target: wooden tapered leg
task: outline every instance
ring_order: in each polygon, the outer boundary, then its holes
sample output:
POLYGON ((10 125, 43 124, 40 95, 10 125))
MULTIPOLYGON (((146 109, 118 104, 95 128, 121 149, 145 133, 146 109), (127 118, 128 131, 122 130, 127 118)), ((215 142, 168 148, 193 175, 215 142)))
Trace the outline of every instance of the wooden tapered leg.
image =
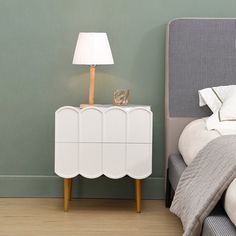
POLYGON ((70 179, 66 179, 65 177, 64 182, 64 211, 68 211, 69 200, 70 194, 70 179))
POLYGON ((136 209, 137 213, 141 213, 141 194, 142 196, 141 187, 141 181, 140 179, 136 179, 135 182, 135 191, 136 195, 135 193, 136 197, 136 209))
POLYGON ((73 181, 72 177, 70 180, 69 178, 69 198, 70 202, 72 198, 72 182, 73 184, 72 179, 73 181))

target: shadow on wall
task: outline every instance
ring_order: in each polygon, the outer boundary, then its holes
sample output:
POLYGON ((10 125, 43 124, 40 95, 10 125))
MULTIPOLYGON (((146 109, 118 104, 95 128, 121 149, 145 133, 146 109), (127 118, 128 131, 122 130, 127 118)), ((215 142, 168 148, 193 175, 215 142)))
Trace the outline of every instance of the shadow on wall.
MULTIPOLYGON (((95 90, 95 103, 112 103, 112 99, 113 91, 116 89, 121 87, 121 85, 125 85, 124 89, 125 88, 130 88, 126 85, 130 83, 127 79, 118 77, 113 75, 113 72, 108 67, 102 66, 98 66, 96 67, 95 90)), ((89 66, 85 66, 84 68, 80 68, 76 73, 77 73, 70 77, 63 86, 65 87, 73 93, 77 93, 80 103, 86 103, 88 102, 89 80, 89 66)))
POLYGON ((164 134, 164 95, 165 73, 165 38, 166 24, 162 24, 158 26, 147 32, 138 45, 138 48, 132 68, 132 77, 135 84, 135 89, 134 94, 136 100, 143 104, 149 104, 152 106, 153 116, 153 172, 152 176, 163 176, 164 171, 164 137, 161 137, 161 134, 164 134), (142 79, 134 81, 136 77, 141 77, 142 79), (143 96, 139 97, 141 93, 143 96), (155 168, 161 166, 162 168, 155 168), (160 44, 162 45, 160 48, 160 44))

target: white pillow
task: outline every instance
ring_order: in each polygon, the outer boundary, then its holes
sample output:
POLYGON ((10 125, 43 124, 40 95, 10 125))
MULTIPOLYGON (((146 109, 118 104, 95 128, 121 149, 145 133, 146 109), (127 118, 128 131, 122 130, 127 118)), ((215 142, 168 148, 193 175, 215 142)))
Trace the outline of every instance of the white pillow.
POLYGON ((215 130, 219 131, 222 135, 232 134, 236 134, 236 91, 232 96, 227 98, 223 103, 222 107, 220 108, 215 112, 208 118, 206 123, 208 131, 209 130, 215 130))
POLYGON ((198 91, 199 95, 199 106, 201 106, 208 105, 208 106, 211 110, 213 113, 219 110, 225 100, 230 96, 235 93, 236 93, 236 85, 230 85, 226 86, 221 86, 209 88, 206 88, 198 91))
POLYGON ((233 94, 233 95, 225 100, 222 106, 219 110, 219 117, 220 121, 236 121, 236 93, 233 94))

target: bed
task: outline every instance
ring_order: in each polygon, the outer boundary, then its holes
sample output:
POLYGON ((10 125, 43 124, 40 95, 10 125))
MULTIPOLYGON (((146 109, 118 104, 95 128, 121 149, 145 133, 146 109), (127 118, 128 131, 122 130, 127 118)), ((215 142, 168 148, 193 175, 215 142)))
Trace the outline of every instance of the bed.
MULTIPOLYGON (((181 175, 187 166, 178 150, 177 146, 180 135, 185 126, 193 120, 210 115, 210 110, 206 107, 201 108, 198 104, 198 96, 197 91, 204 88, 231 84, 235 84, 236 72, 236 51, 235 47, 236 37, 236 19, 181 18, 173 20, 169 23, 167 28, 166 55, 165 106, 166 153, 166 207, 170 206, 173 195, 181 175)), ((205 219, 202 230, 202 236, 222 235, 227 236, 236 235, 236 228, 225 212, 220 201, 210 215, 205 219)))

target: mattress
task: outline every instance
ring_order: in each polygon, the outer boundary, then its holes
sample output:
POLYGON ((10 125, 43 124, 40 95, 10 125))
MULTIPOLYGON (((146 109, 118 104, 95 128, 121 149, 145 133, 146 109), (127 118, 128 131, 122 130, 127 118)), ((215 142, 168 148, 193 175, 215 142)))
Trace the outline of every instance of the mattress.
MULTIPOLYGON (((186 165, 189 165, 193 159, 197 156, 198 152, 211 141, 220 136, 220 132, 213 130, 206 130, 206 118, 201 118, 203 119, 198 119, 191 122, 185 127, 180 137, 178 146, 181 154, 186 165)), ((223 201, 224 208, 232 222, 236 225, 236 178, 229 186, 225 194, 223 201)), ((175 180, 173 185, 177 186, 175 180)))
MULTIPOLYGON (((222 206, 219 202, 218 204, 212 212, 205 220, 203 225, 202 236, 235 236, 236 234, 236 228, 227 215, 222 206)), ((174 191, 175 190, 176 190, 177 185, 180 178, 183 172, 187 166, 184 161, 181 155, 179 154, 174 154, 169 157, 168 163, 169 173, 169 180, 174 191)))

